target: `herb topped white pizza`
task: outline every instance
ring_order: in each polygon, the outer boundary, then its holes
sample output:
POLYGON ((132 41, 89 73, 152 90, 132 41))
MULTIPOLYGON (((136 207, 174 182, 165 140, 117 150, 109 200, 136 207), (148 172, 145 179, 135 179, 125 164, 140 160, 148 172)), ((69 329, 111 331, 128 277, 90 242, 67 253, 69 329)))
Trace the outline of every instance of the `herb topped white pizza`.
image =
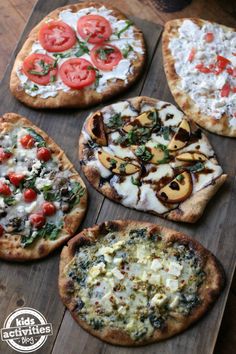
POLYGON ((89 115, 83 127, 79 143, 79 153, 83 171, 91 184, 105 196, 126 206, 140 210, 150 212, 177 221, 194 222, 201 216, 207 203, 226 179, 226 177, 216 159, 215 154, 208 140, 200 128, 173 105, 169 103, 146 97, 138 97, 107 106, 89 115))
POLYGON ((186 114, 190 116, 201 126, 214 133, 227 136, 236 137, 236 30, 219 24, 197 18, 191 18, 187 19, 178 19, 167 22, 165 28, 163 35, 163 52, 164 66, 169 86, 176 101, 186 114))
POLYGON ((130 86, 140 76, 145 60, 145 46, 142 33, 135 25, 116 9, 98 2, 84 2, 77 4, 69 5, 55 10, 42 20, 30 33, 24 45, 17 56, 11 75, 10 88, 14 96, 27 105, 37 108, 76 107, 84 107, 91 106, 122 92, 130 86))
POLYGON ((83 231, 69 241, 68 245, 63 248, 60 262, 59 289, 62 300, 76 320, 85 330, 103 340, 113 344, 136 346, 166 339, 184 330, 197 320, 206 312, 216 299, 221 291, 224 283, 224 274, 222 268, 213 255, 195 240, 182 233, 153 224, 143 222, 119 220, 106 222, 83 231))
POLYGON ((57 248, 74 235, 85 213, 87 204, 87 193, 86 188, 81 178, 63 152, 51 138, 25 118, 13 113, 9 113, 0 118, 0 258, 8 260, 21 261, 42 258, 57 248))

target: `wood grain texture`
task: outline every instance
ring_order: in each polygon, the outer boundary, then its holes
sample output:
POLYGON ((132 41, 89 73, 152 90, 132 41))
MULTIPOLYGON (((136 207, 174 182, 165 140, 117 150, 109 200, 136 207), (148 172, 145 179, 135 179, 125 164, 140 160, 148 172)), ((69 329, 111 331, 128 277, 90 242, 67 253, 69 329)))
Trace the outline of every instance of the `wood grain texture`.
MULTIPOLYGON (((210 313, 198 324, 183 334, 159 345, 153 345, 135 350, 138 354, 145 353, 155 353, 170 354, 175 353, 182 354, 190 352, 210 354, 213 350, 233 272, 233 251, 233 234, 236 224, 232 216, 235 206, 236 193, 235 176, 236 165, 233 153, 236 147, 235 141, 214 136, 209 134, 210 139, 226 172, 230 175, 229 180, 225 186, 215 197, 209 205, 205 214, 195 226, 186 226, 161 220, 136 211, 132 211, 109 201, 89 187, 90 200, 89 211, 84 222, 83 227, 92 225, 99 215, 98 221, 120 217, 124 218, 129 217, 137 219, 163 223, 170 227, 185 231, 199 240, 217 255, 224 265, 228 278, 228 286, 220 300, 210 313)), ((14 309, 23 305, 35 307, 45 315, 48 321, 53 323, 54 335, 49 338, 39 353, 70 354, 88 353, 125 354, 134 353, 134 349, 126 349, 109 346, 90 336, 80 328, 76 324, 60 302, 57 290, 57 280, 59 251, 52 256, 42 261, 26 265, 19 265, 0 262, 0 328, 6 316, 14 309)), ((86 112, 65 111, 51 112, 32 111, 21 105, 10 96, 7 89, 9 69, 0 88, 1 108, 1 113, 8 111, 15 111, 28 117, 50 134, 64 150, 78 169, 79 165, 76 155, 77 140, 86 112)), ((236 23, 233 1, 228 1, 227 5, 218 0, 193 0, 192 4, 179 13, 167 14, 157 11, 151 0, 113 0, 112 4, 116 6, 129 15, 135 15, 141 18, 161 24, 172 18, 194 15, 213 20, 232 26, 236 23)), ((9 56, 17 41, 35 0, 2 0, 0 5, 2 18, 0 36, 0 76, 3 72, 3 68, 9 63, 9 56)), ((143 80, 125 97, 136 95, 140 92, 164 99, 173 101, 167 86, 161 63, 161 50, 159 45, 142 91, 143 80)), ((236 310, 236 293, 234 285, 229 298, 224 320, 215 350, 215 354, 233 354, 236 343, 235 332, 236 324, 231 313, 236 310)), ((28 32, 46 13, 59 6, 78 1, 64 1, 60 0, 48 1, 40 0, 23 35, 23 39, 28 32)), ((157 27, 141 22, 141 28, 145 28, 145 34, 149 42, 149 52, 152 53, 157 43, 160 32, 157 27)), ((12 352, 7 345, 0 342, 0 351, 7 354, 12 352)))

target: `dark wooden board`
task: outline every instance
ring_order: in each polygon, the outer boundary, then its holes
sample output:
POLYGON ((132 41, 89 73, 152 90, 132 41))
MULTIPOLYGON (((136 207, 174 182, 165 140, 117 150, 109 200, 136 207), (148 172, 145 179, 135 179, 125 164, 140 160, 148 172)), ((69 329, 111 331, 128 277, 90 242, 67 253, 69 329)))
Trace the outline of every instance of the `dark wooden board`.
MULTIPOLYGON (((145 353, 180 354, 189 352, 207 354, 212 353, 222 317, 234 268, 235 252, 235 246, 234 231, 236 224, 234 216, 236 193, 235 178, 236 162, 234 158, 234 152, 236 148, 236 140, 223 138, 209 134, 212 143, 225 170, 229 175, 229 180, 207 207, 207 211, 196 225, 187 225, 168 222, 160 218, 129 209, 105 199, 87 184, 89 192, 89 205, 87 215, 81 227, 86 227, 105 220, 116 218, 126 219, 130 218, 156 222, 186 232, 195 237, 218 257, 225 268, 228 280, 227 287, 214 308, 204 319, 183 334, 165 342, 137 349, 116 347, 108 345, 91 336, 77 325, 62 305, 58 295, 57 282, 59 255, 59 250, 51 256, 41 261, 28 264, 17 264, 0 261, 0 326, 8 314, 16 308, 22 306, 29 306, 41 311, 53 326, 54 335, 49 337, 45 345, 40 349, 40 353, 67 354, 86 354, 107 353, 114 354, 145 353)), ((54 0, 50 1, 39 0, 27 25, 8 67, 0 87, 1 113, 13 111, 26 116, 52 136, 55 140, 65 151, 76 167, 80 170, 77 153, 78 139, 81 128, 88 111, 63 110, 53 111, 34 111, 24 106, 15 100, 9 92, 8 85, 10 72, 15 55, 21 47, 30 29, 49 12, 57 7, 77 1, 54 0)), ((148 51, 148 63, 142 79, 127 93, 120 98, 131 97, 141 94, 147 95, 173 102, 163 71, 160 40, 161 27, 135 18, 134 22, 143 30, 147 43, 148 51)), ((4 343, 0 342, 0 353, 12 353, 11 349, 4 343)))

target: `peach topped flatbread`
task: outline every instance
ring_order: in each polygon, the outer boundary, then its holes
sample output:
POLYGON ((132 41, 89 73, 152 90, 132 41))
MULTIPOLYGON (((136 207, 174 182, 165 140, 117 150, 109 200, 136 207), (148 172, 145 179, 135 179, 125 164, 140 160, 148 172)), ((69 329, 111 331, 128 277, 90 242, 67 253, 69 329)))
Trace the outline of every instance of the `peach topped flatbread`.
POLYGON ((82 130, 79 145, 80 160, 86 177, 95 188, 107 197, 129 207, 163 216, 169 219, 179 221, 194 222, 201 216, 207 203, 224 181, 226 177, 216 159, 215 154, 208 140, 201 130, 186 116, 173 105, 169 103, 146 97, 138 97, 107 106, 89 115, 82 130))

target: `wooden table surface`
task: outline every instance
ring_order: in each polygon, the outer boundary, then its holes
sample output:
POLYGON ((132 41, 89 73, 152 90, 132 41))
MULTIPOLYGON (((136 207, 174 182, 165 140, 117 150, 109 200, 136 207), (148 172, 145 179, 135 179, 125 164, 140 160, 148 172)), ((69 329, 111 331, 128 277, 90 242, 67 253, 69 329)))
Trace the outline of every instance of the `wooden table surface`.
MULTIPOLYGON (((133 15, 163 25, 167 20, 180 17, 185 17, 196 16, 211 20, 220 22, 227 25, 236 27, 236 2, 233 0, 229 1, 215 0, 193 0, 191 4, 180 12, 170 13, 166 13, 158 11, 152 0, 113 0, 112 4, 120 9, 128 15, 133 15)), ((16 45, 19 38, 37 0, 0 0, 0 79, 1 79, 8 64, 9 58, 16 45)), ((236 319, 234 315, 236 308, 236 277, 234 277, 229 296, 223 320, 215 349, 214 354, 231 354, 235 353, 236 341, 236 319)), ((104 0, 104 2, 111 2, 110 0, 104 0)))

